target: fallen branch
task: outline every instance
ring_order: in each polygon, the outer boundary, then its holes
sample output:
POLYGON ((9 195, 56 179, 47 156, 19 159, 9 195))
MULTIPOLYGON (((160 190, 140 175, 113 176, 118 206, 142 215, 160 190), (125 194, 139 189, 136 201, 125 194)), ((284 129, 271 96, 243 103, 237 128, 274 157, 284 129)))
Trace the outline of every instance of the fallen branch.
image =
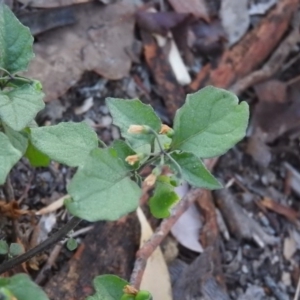
POLYGON ((205 65, 197 75, 195 79, 190 85, 190 90, 195 91, 206 85, 212 85, 227 89, 239 80, 240 80, 258 68, 267 59, 274 49, 280 42, 290 25, 294 12, 297 11, 298 4, 298 0, 280 0, 276 6, 261 22, 257 27, 252 30, 237 44, 223 54, 216 68, 214 68, 209 64, 205 65))
POLYGON ((268 79, 274 75, 282 66, 282 65, 294 47, 300 40, 300 35, 299 28, 295 28, 283 41, 280 45, 274 52, 271 57, 263 67, 259 70, 255 71, 237 82, 229 89, 233 92, 238 95, 244 91, 251 86, 252 86, 268 79))

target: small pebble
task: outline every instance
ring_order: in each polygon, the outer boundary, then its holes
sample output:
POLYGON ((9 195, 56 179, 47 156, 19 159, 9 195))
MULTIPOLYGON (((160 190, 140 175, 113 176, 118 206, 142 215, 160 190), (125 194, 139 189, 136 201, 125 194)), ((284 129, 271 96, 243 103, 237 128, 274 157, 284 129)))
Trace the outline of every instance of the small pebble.
POLYGON ((249 272, 248 267, 245 265, 243 265, 241 269, 244 274, 248 274, 249 272))
POLYGON ((101 123, 104 127, 108 127, 110 126, 112 122, 112 118, 108 115, 107 116, 103 116, 101 119, 101 123))

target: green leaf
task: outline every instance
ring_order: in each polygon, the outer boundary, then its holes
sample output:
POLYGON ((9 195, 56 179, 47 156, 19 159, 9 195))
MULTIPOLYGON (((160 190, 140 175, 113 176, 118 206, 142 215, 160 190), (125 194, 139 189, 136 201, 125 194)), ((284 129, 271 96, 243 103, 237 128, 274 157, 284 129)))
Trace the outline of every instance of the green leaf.
POLYGON ((88 297, 86 300, 120 300, 123 294, 123 289, 126 285, 130 284, 129 283, 115 275, 102 275, 94 278, 93 283, 96 293, 93 295, 88 297))
MULTIPOLYGON (((183 179, 187 181, 190 184, 197 187, 208 189, 218 189, 223 187, 217 180, 207 169, 201 160, 192 153, 182 152, 183 153, 172 152, 171 156, 178 164, 181 168, 182 174, 183 179)), ((169 161, 172 168, 177 173, 177 169, 173 162, 169 161)))
POLYGON ((159 218, 165 218, 169 217, 170 213, 170 210, 175 203, 179 201, 179 197, 175 191, 174 193, 174 187, 170 182, 170 178, 166 176, 159 176, 157 179, 153 196, 149 199, 149 202, 150 210, 154 217, 159 218))
POLYGON ((72 167, 81 166, 89 154, 91 150, 98 147, 98 138, 96 133, 84 122, 79 123, 67 122, 63 122, 58 125, 34 128, 31 128, 30 139, 33 145, 39 150, 55 161, 72 167))
POLYGON ((161 129, 161 122, 159 118, 155 113, 152 107, 149 105, 143 104, 139 99, 128 100, 112 98, 107 98, 106 101, 108 107, 113 118, 113 124, 119 127, 121 131, 122 136, 129 141, 130 145, 131 145, 135 151, 138 146, 141 151, 143 145, 151 144, 154 140, 154 135, 149 133, 139 134, 132 134, 127 132, 130 125, 146 125, 148 126, 157 132, 161 129))
POLYGON ((30 61, 34 56, 32 48, 33 44, 33 38, 28 27, 26 27, 20 23, 20 22, 6 5, 0 4, 0 46, 1 44, 0 53, 0 67, 5 69, 11 73, 26 70, 30 61))
POLYGON ((49 300, 49 299, 42 289, 31 280, 28 275, 24 274, 18 274, 8 278, 1 278, 0 281, 0 288, 7 293, 8 291, 13 294, 14 297, 19 300, 49 300))
POLYGON ((23 253, 24 253, 24 249, 23 249, 22 245, 21 245, 17 243, 11 243, 9 249, 9 251, 10 255, 14 256, 18 256, 23 253))
POLYGON ((68 250, 73 251, 78 247, 78 245, 77 241, 73 238, 69 238, 67 242, 67 245, 66 245, 68 249, 68 250))
POLYGON ((9 139, 12 145, 22 153, 23 156, 25 154, 28 144, 28 140, 25 132, 19 132, 14 130, 8 126, 4 124, 3 125, 5 134, 9 139))
POLYGON ((128 213, 134 211, 137 207, 141 191, 137 184, 130 179, 130 174, 122 161, 118 157, 117 151, 109 148, 103 149, 98 148, 92 151, 86 160, 84 166, 79 168, 72 180, 67 189, 73 200, 66 201, 65 204, 70 212, 74 215, 89 221, 108 220, 116 220, 128 213))
POLYGON ((249 110, 248 105, 245 101, 238 104, 238 98, 230 92, 225 90, 208 86, 193 94, 188 94, 186 102, 177 112, 174 121, 174 135, 171 147, 174 150, 181 150, 194 153, 198 157, 206 158, 221 155, 227 151, 245 136, 249 115, 249 110))
POLYGON ((0 255, 6 255, 8 252, 9 248, 7 242, 4 240, 0 240, 0 255))
POLYGON ((129 165, 125 160, 127 156, 134 155, 137 153, 124 141, 120 140, 115 140, 117 141, 114 141, 110 148, 114 149, 117 153, 118 158, 121 160, 125 167, 129 170, 134 170, 138 168, 140 164, 138 162, 133 165, 129 165))
POLYGON ((42 92, 38 91, 30 84, 27 84, 9 91, 0 91, 0 119, 14 130, 19 131, 26 127, 30 121, 35 118, 36 114, 42 109, 44 108, 44 104, 43 99, 44 95, 42 92))
POLYGON ((7 175, 11 169, 18 161, 22 156, 22 154, 18 149, 14 148, 9 139, 4 133, 0 132, 0 185, 4 183, 6 179, 7 175))
POLYGON ((50 158, 46 155, 40 151, 33 145, 31 141, 29 141, 28 147, 26 151, 25 156, 33 167, 45 167, 49 166, 50 162, 50 158))

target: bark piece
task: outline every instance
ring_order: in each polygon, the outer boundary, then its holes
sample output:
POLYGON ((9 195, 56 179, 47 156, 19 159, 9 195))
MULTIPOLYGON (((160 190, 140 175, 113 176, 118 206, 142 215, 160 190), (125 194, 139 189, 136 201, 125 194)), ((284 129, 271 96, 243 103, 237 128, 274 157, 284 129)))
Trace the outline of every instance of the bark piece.
POLYGON ((128 280, 130 276, 135 258, 135 254, 139 247, 140 233, 140 226, 136 214, 133 213, 115 222, 100 222, 96 224, 94 228, 86 237, 72 258, 45 286, 45 290, 51 300, 63 299, 66 300, 84 300, 88 295, 93 294, 92 280, 95 276, 105 274, 114 274, 128 280))
POLYGON ((212 250, 209 246, 202 255, 199 256, 193 261, 191 265, 187 266, 181 263, 174 268, 173 272, 176 272, 178 277, 174 280, 173 293, 173 300, 203 299, 208 300, 229 300, 229 297, 216 280, 213 275, 214 262, 211 260, 210 251, 212 250))
POLYGON ((223 88, 229 88, 233 83, 247 75, 260 66, 278 44, 284 34, 288 28, 293 14, 297 10, 298 0, 281 0, 278 4, 262 21, 258 26, 251 31, 236 45, 231 49, 225 52, 222 56, 217 68, 213 69, 210 64, 206 65, 197 75, 197 76, 190 86, 191 90, 197 90, 202 87, 209 84, 223 88))
POLYGON ((278 238, 272 236, 266 233, 262 228, 255 220, 248 216, 239 204, 234 200, 234 196, 231 194, 229 190, 223 189, 215 192, 216 200, 222 214, 223 214, 225 221, 228 225, 229 229, 237 238, 242 239, 250 239, 255 241, 259 246, 263 248, 267 244, 274 244, 278 242, 278 238))
POLYGON ((226 291, 226 287, 224 275, 222 269, 221 255, 219 247, 220 247, 220 238, 218 225, 216 208, 213 202, 212 196, 210 191, 205 191, 204 195, 201 199, 197 199, 197 203, 204 218, 204 225, 201 232, 200 236, 200 240, 203 248, 210 248, 208 254, 210 257, 210 259, 213 263, 213 268, 212 273, 214 277, 220 286, 226 291))

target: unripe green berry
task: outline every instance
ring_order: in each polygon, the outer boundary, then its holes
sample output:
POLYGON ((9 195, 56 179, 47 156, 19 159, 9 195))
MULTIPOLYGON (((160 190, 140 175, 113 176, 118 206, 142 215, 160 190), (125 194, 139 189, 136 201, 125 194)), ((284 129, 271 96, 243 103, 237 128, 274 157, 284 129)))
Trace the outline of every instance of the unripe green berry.
POLYGON ((133 295, 127 294, 123 294, 120 300, 135 300, 135 296, 133 295))
POLYGON ((137 294, 135 298, 135 300, 151 300, 153 299, 150 293, 149 292, 144 290, 140 290, 137 294))

